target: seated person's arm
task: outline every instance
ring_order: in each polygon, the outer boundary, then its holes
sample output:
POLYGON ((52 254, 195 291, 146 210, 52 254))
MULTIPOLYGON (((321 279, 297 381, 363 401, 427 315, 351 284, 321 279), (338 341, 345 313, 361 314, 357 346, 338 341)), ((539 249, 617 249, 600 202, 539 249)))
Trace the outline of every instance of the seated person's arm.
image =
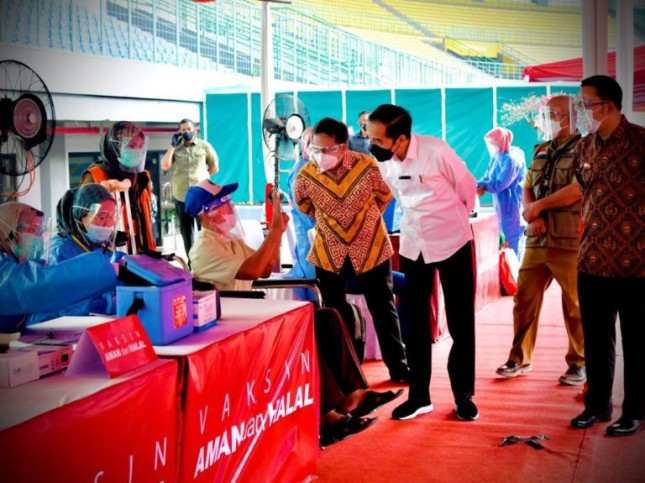
POLYGON ((272 194, 273 214, 272 223, 266 238, 256 252, 244 261, 238 270, 236 278, 243 280, 252 280, 268 277, 278 261, 280 254, 280 246, 282 235, 286 228, 290 217, 281 211, 280 196, 275 190, 272 194))

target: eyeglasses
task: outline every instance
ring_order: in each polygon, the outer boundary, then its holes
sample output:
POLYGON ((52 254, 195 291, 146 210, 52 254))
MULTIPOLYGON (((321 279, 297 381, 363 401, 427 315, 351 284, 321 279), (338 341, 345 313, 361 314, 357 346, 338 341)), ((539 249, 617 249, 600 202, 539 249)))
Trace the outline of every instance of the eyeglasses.
POLYGON ((581 102, 584 107, 587 108, 595 106, 595 105, 606 104, 606 101, 600 101, 582 100, 581 102))
POLYGON ((331 146, 327 147, 323 147, 314 145, 310 145, 309 148, 309 154, 316 153, 333 154, 337 154, 344 145, 345 144, 338 144, 331 146))
POLYGON ((91 224, 98 224, 102 226, 116 224, 118 220, 118 213, 109 211, 99 211, 93 216, 91 220, 91 224))
POLYGON ((558 119, 564 119, 562 118, 568 117, 568 113, 559 112, 555 111, 550 111, 548 115, 550 117, 548 118, 553 120, 558 119))

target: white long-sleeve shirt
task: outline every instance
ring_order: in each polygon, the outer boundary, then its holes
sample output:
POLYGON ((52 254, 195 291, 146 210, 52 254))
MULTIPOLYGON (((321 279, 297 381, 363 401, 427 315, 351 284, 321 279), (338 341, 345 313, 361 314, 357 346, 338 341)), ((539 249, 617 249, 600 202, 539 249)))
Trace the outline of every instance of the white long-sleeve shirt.
POLYGON ((473 208, 476 198, 476 180, 463 161, 446 142, 432 136, 411 135, 406 157, 402 161, 395 157, 389 161, 378 163, 383 177, 401 206, 403 213, 400 223, 400 255, 415 261, 421 252, 426 263, 433 263, 447 259, 473 238, 469 220, 469 215, 473 208))

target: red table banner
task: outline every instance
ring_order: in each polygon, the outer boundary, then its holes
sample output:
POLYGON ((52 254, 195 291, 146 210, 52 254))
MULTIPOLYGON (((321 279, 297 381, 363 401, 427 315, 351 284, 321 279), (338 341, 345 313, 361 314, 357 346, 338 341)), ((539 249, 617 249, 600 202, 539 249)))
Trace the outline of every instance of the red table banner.
POLYGON ((188 375, 184 392, 185 402, 179 481, 229 482, 234 481, 303 481, 309 476, 315 474, 318 448, 318 368, 313 326, 313 311, 310 303, 261 323, 251 329, 240 332, 188 357, 188 375))
POLYGON ((156 360, 157 358, 150 340, 138 317, 134 314, 87 328, 82 334, 67 372, 68 375, 84 375, 93 373, 104 369, 111 378, 119 376, 156 360))
POLYGON ((172 360, 160 360, 117 379, 77 378, 65 377, 61 374, 25 384, 18 392, 4 394, 11 398, 31 397, 49 400, 54 408, 39 415, 0 431, 0 480, 10 482, 88 482, 107 483, 175 481, 177 448, 177 362, 172 360), (71 402, 62 403, 82 392, 87 392, 71 402))

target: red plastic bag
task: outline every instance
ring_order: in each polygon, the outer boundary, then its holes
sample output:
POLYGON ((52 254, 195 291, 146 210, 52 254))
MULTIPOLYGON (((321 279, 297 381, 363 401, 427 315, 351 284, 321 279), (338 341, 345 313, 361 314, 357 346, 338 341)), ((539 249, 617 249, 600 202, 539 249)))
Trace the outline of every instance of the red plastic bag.
POLYGON ((514 295, 517 291, 517 283, 520 263, 514 251, 509 248, 502 248, 499 253, 499 264, 500 284, 504 295, 514 295))

